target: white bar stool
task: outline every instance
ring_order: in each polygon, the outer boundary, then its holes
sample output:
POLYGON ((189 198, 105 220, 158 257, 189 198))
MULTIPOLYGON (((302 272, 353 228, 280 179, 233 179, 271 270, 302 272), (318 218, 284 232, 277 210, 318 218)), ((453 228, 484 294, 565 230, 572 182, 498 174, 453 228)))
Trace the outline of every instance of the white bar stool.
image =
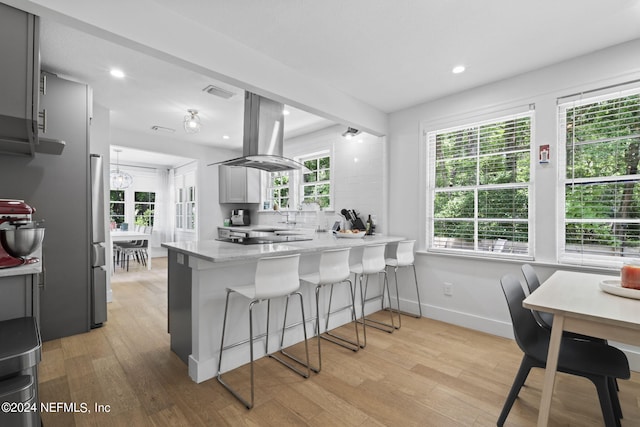
POLYGON ((316 372, 320 372, 321 368, 321 338, 351 350, 355 352, 359 350, 360 344, 355 308, 355 290, 352 283, 349 279, 350 275, 349 260, 350 248, 341 248, 343 249, 326 250, 321 253, 319 272, 300 276, 300 280, 315 285, 316 311, 315 334, 316 334, 318 349, 318 364, 317 368, 311 368, 316 372), (335 334, 329 330, 329 321, 330 315, 347 309, 351 310, 352 319, 355 329, 355 341, 349 338, 335 334), (331 311, 331 307, 334 285, 348 283, 351 304, 331 311), (324 333, 320 333, 320 320, 319 295, 321 288, 331 284, 324 333))
MULTIPOLYGON (((292 360, 306 367, 306 371, 303 371, 272 354, 269 354, 268 348, 270 304, 272 298, 287 297, 287 305, 290 296, 295 294, 299 296, 302 318, 304 319, 303 297, 298 290, 300 285, 298 271, 300 254, 284 256, 264 258, 259 259, 257 265, 254 284, 227 288, 227 292, 221 341, 219 359, 217 380, 250 410, 254 405, 254 392, 253 307, 260 302, 267 301, 267 315, 265 349, 266 354, 305 378, 310 377, 310 368, 306 329, 303 325, 306 360, 306 365, 300 360, 283 353, 292 360), (251 385, 250 400, 248 401, 222 379, 222 356, 224 350, 246 343, 248 341, 250 345, 250 381, 251 385), (250 300, 249 307, 249 338, 250 339, 224 347, 224 341, 229 300, 231 293, 236 293, 250 300)), ((283 327, 282 333, 284 337, 285 328, 283 327)), ((278 350, 282 353, 282 347, 278 350)))
MULTIPOLYGON (((388 267, 393 267, 396 287, 396 295, 398 299, 398 309, 399 307, 399 298, 397 270, 402 267, 412 267, 415 282, 418 306, 419 310, 419 315, 409 313, 412 316, 418 318, 422 317, 421 303, 420 300, 419 289, 414 261, 414 250, 415 240, 406 240, 404 241, 398 242, 395 258, 387 258, 385 262, 388 267)), ((406 314, 408 313, 402 312, 406 314)))
MULTIPOLYGON (((397 328, 394 322, 392 310, 389 310, 390 316, 390 323, 387 323, 365 317, 365 306, 368 302, 380 299, 382 308, 384 311, 384 295, 386 291, 390 306, 391 304, 385 260, 385 251, 386 243, 367 245, 363 249, 362 263, 350 266, 350 270, 355 276, 355 282, 359 279, 360 287, 362 310, 362 314, 359 322, 363 324, 363 331, 364 343, 361 348, 366 347, 366 331, 367 321, 371 326, 386 332, 391 333, 397 328), (384 276, 383 281, 382 290, 380 294, 372 297, 367 297, 368 280, 369 276, 375 274, 384 276), (363 287, 363 277, 365 278, 363 287)), ((399 309, 397 313, 399 317, 399 309)))

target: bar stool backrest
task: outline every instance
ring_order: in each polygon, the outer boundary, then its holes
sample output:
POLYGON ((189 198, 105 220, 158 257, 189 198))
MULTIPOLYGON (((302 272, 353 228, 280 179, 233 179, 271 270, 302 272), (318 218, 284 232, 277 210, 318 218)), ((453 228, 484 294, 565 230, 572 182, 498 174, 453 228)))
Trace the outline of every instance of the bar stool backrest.
POLYGON ((349 258, 350 252, 350 248, 342 248, 344 249, 327 250, 322 252, 320 261, 319 274, 320 284, 325 284, 340 283, 347 280, 350 275, 349 258))
POLYGON ((293 255, 264 258, 258 260, 255 277, 255 299, 263 299, 287 295, 299 289, 299 253, 293 255))
POLYGON ((398 266, 408 266, 414 264, 414 254, 413 249, 415 244, 415 240, 406 240, 398 243, 397 245, 396 258, 398 266))
POLYGON ((363 274, 371 274, 380 272, 385 270, 386 266, 385 255, 385 251, 386 243, 379 244, 375 244, 364 247, 362 260, 363 274))

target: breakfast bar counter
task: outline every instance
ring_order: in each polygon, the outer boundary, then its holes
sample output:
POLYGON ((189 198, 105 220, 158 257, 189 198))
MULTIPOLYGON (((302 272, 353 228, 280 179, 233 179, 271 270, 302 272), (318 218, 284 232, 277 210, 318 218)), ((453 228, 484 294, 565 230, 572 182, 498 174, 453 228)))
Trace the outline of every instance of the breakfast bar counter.
MULTIPOLYGON (((378 235, 355 238, 337 237, 329 233, 317 234, 312 240, 249 245, 214 240, 162 243, 168 250, 168 330, 171 336, 171 348, 188 366, 190 377, 198 383, 214 377, 217 373, 217 366, 226 292, 226 288, 233 285, 249 284, 253 282, 257 260, 266 257, 300 253, 300 274, 317 272, 321 251, 351 246, 351 263, 360 262, 363 246, 376 243, 392 244, 401 241, 402 237, 378 235)), ((230 314, 227 335, 229 342, 239 342, 248 338, 248 312, 242 305, 233 306, 241 301, 232 298, 230 302, 230 314)), ((311 319, 316 314, 310 309, 315 306, 313 288, 302 284, 301 288, 307 315, 307 330, 310 335, 313 330, 311 319)), ((228 360, 234 360, 234 368, 249 362, 248 351, 241 345, 228 351, 231 355, 228 360)), ((332 328, 352 321, 346 312, 331 318, 332 328)), ((292 341, 284 344, 289 346, 303 339, 301 327, 286 334, 292 341)), ((272 325, 282 325, 281 310, 275 305, 271 313, 272 325)), ((348 293, 340 294, 336 291, 333 297, 337 304, 348 303, 348 293)), ((270 341, 278 344, 280 331, 272 326, 270 341)), ((266 307, 256 306, 256 319, 266 316, 266 307)), ((256 357, 265 356, 264 346, 256 341, 256 357)), ((265 333, 265 323, 259 325, 256 334, 265 333)), ((293 310, 287 322, 295 323, 302 320, 292 316, 293 310)))

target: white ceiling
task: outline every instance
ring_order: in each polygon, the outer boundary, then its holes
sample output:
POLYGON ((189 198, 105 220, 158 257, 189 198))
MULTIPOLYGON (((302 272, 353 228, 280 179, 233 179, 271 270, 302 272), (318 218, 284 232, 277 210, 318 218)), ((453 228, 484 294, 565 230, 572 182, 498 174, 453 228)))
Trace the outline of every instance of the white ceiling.
MULTIPOLYGON (((482 0, 447 0, 435 1, 413 0, 322 0, 272 0, 266 1, 244 0, 225 1, 221 0, 154 0, 152 4, 188 20, 195 26, 205 26, 254 50, 256 55, 266 56, 312 79, 322 81, 348 95, 387 113, 522 73, 640 37, 640 0, 482 0), (464 74, 452 75, 451 68, 462 63, 468 68, 464 74)), ((88 82, 93 88, 95 102, 112 110, 112 126, 131 131, 152 133, 150 126, 157 125, 177 129, 172 137, 229 148, 241 146, 243 90, 62 25, 49 19, 42 19, 42 68, 88 82), (202 132, 195 136, 185 134, 181 127, 183 117, 189 108, 199 110, 203 125, 202 132), (201 91, 209 83, 238 93, 229 100, 214 97, 201 91), (109 67, 118 66, 128 75, 124 80, 115 80, 108 75, 109 67), (232 138, 223 141, 224 133, 232 138)), ((331 125, 332 122, 292 108, 292 114, 285 119, 286 138, 331 125)))

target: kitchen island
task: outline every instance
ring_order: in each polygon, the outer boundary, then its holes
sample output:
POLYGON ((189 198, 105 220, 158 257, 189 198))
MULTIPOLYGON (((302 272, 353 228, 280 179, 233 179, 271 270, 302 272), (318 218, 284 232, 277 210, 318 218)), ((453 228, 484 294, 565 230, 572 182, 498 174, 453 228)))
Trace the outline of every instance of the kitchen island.
MULTIPOLYGON (((254 280, 256 266, 258 258, 300 253, 300 274, 317 272, 321 251, 351 246, 351 263, 360 262, 363 247, 370 244, 379 243, 393 244, 404 239, 400 237, 378 235, 359 238, 338 238, 329 233, 321 233, 311 240, 269 244, 245 245, 214 240, 162 243, 168 250, 168 330, 171 336, 171 349, 187 364, 190 377, 199 383, 217 375, 220 340, 227 286, 249 284, 254 280)), ((239 342, 248 339, 248 313, 246 301, 239 297, 231 297, 226 342, 239 342)), ((284 301, 273 301, 271 313, 270 353, 276 349, 283 319, 284 301)), ((248 343, 225 351, 224 371, 249 362, 248 343)), ((312 335, 315 298, 312 286, 303 283, 300 288, 303 294, 308 335, 312 335)), ((259 319, 266 319, 266 304, 260 304, 254 309, 258 336, 266 331, 266 324, 259 319)), ((349 300, 347 289, 337 289, 333 296, 335 307, 346 305, 349 300)), ((303 340, 302 328, 295 328, 288 332, 285 347, 303 340)), ((331 317, 331 329, 352 320, 347 311, 331 317)), ((256 340, 255 351, 256 358, 266 355, 260 340, 256 340)), ((290 310, 287 324, 303 320, 295 317, 298 310, 290 310)), ((321 312, 325 303, 326 299, 321 302, 321 312)))

